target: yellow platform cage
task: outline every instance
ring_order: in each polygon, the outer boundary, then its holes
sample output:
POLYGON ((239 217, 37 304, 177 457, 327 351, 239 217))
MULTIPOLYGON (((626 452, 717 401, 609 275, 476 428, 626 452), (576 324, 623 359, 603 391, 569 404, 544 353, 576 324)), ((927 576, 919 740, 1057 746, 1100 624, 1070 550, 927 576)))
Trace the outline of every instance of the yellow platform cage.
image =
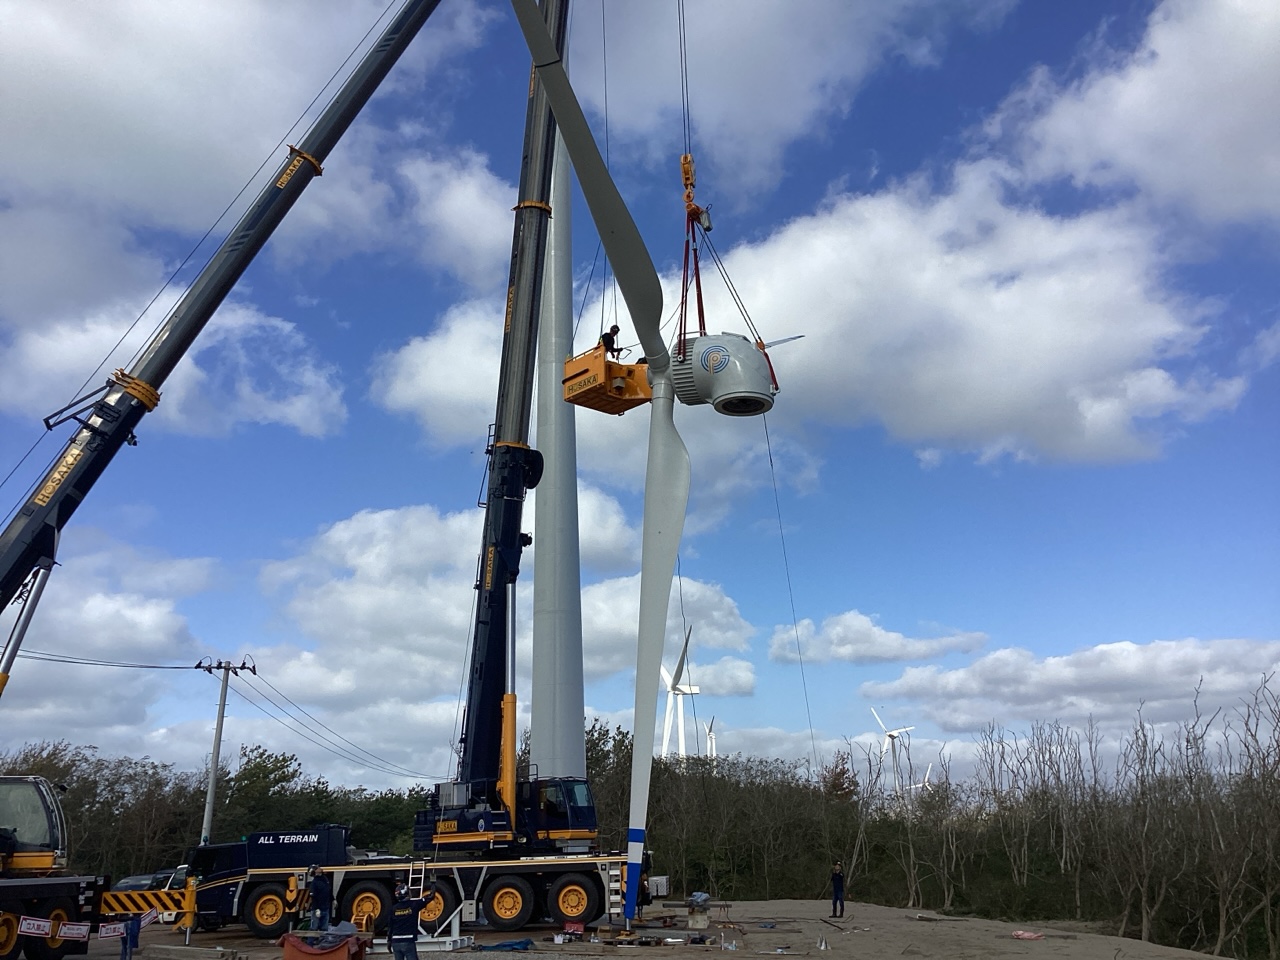
POLYGON ((652 399, 646 364, 623 364, 607 359, 604 344, 598 343, 594 348, 565 361, 563 384, 564 399, 570 403, 607 413, 620 415, 632 408, 648 402, 652 399))

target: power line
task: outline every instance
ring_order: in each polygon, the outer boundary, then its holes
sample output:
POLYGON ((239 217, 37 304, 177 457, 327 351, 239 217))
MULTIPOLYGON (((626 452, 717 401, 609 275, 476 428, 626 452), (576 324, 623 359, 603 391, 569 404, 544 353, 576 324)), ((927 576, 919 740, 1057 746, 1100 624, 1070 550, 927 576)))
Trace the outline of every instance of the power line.
MULTIPOLYGON (((394 776, 405 776, 402 771, 370 761, 343 748, 292 715, 276 701, 261 690, 249 684, 241 678, 237 677, 238 681, 244 683, 248 690, 280 711, 283 716, 278 716, 269 710, 258 700, 252 698, 233 685, 228 688, 238 696, 287 730, 340 759, 373 769, 394 776), (285 720, 292 721, 292 725, 285 720)), ((414 772, 413 776, 422 779, 448 779, 414 772)))
POLYGON ((152 664, 106 660, 94 658, 80 657, 28 649, 17 652, 17 658, 76 665, 101 666, 105 667, 135 669, 174 670, 203 669, 204 663, 179 665, 171 664, 152 664))

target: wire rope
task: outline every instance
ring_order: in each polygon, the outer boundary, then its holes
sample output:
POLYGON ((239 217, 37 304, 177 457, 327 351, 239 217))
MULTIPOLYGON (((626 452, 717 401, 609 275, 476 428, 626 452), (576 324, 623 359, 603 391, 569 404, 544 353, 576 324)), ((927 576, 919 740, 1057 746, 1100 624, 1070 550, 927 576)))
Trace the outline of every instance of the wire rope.
POLYGON ((400 776, 397 772, 366 763, 359 758, 337 749, 315 736, 310 735, 305 728, 301 729, 291 725, 262 705, 255 697, 259 697, 274 704, 265 694, 253 687, 246 687, 255 696, 251 697, 241 690, 234 684, 228 683, 228 689, 242 700, 254 707, 287 731, 298 737, 347 762, 353 762, 391 775, 400 776))
POLYGON ((684 0, 678 0, 679 40, 679 51, 684 147, 684 154, 692 154, 691 112, 690 108, 688 74, 687 38, 684 0))
POLYGON ((792 625, 801 677, 803 696, 811 743, 812 761, 816 769, 819 762, 815 733, 812 718, 802 646, 799 635, 793 586, 782 516, 776 469, 766 414, 762 418, 772 485, 784 571, 792 621, 792 625))
POLYGON ((407 776, 424 777, 420 772, 402 766, 360 746, 330 727, 318 718, 290 698, 264 677, 254 673, 255 678, 265 684, 297 710, 324 729, 361 753, 373 758, 389 767, 397 768, 407 776))

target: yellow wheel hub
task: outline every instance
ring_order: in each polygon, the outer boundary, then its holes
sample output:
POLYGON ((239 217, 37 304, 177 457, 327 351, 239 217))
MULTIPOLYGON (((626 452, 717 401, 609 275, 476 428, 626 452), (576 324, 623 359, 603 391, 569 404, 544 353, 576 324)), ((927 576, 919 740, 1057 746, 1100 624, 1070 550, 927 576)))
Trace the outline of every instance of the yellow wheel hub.
POLYGON ((503 921, 515 919, 520 913, 524 904, 523 894, 513 887, 504 887, 498 891, 492 900, 494 911, 503 921))
POLYGON ((8 955, 13 950, 19 936, 18 931, 19 919, 16 915, 6 912, 0 914, 0 956, 8 955))
POLYGON ((70 914, 65 908, 57 907, 50 911, 48 919, 52 921, 52 934, 44 940, 49 948, 55 950, 59 949, 64 943, 63 939, 57 935, 60 931, 62 923, 71 921, 70 914))
POLYGON ((436 920, 442 915, 444 908, 444 898, 437 892, 426 904, 420 911, 419 916, 422 921, 427 922, 431 922, 436 920))
POLYGON ((578 884, 568 884, 560 891, 557 898, 557 904, 561 913, 567 917, 578 917, 587 910, 589 899, 588 892, 578 884))
POLYGON ((263 926, 270 926, 279 921, 285 912, 284 903, 279 897, 268 895, 259 899, 254 906, 254 916, 256 921, 263 926))
POLYGON ((351 910, 353 920, 357 917, 377 917, 381 912, 381 901, 377 894, 370 892, 365 892, 357 895, 352 904, 351 910))

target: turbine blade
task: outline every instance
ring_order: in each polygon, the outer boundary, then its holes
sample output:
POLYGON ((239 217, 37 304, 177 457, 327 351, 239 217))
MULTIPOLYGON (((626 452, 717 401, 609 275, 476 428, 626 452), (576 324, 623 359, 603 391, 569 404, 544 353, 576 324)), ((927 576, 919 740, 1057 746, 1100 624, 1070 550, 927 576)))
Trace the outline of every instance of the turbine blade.
MULTIPOLYGON (((669 370, 654 376, 642 536, 642 559, 637 658, 633 756, 628 842, 628 877, 639 877, 643 858, 653 747, 658 671, 664 644, 666 620, 674 572, 685 517, 690 485, 690 466, 688 452, 673 423, 674 387, 669 370)), ((627 883, 625 913, 629 919, 635 916, 638 885, 627 883)))
POLYGON ((664 665, 660 665, 660 674, 665 685, 668 691, 673 690, 676 684, 671 675, 664 665))
POLYGON ((887 732, 887 728, 885 726, 879 715, 876 711, 872 706, 871 711, 878 724, 882 730, 887 732))
MULTIPOLYGON (((512 5, 586 200, 648 362, 652 391, 651 414, 642 529, 642 572, 638 630, 631 801, 627 842, 628 878, 640 878, 643 858, 659 677, 672 580, 686 513, 690 483, 690 459, 673 421, 675 395, 670 356, 661 333, 662 287, 647 248, 604 163, 535 0, 512 0, 512 5)), ((638 883, 626 883, 624 916, 635 918, 638 883)))
POLYGON ((673 684, 678 684, 683 674, 687 658, 688 649, 691 636, 692 624, 687 629, 684 641, 673 675, 673 684))
POLYGON ((667 370, 671 360, 661 333, 662 291, 653 263, 639 232, 606 167, 535 0, 512 0, 512 4, 584 195, 650 367, 655 374, 667 370))

